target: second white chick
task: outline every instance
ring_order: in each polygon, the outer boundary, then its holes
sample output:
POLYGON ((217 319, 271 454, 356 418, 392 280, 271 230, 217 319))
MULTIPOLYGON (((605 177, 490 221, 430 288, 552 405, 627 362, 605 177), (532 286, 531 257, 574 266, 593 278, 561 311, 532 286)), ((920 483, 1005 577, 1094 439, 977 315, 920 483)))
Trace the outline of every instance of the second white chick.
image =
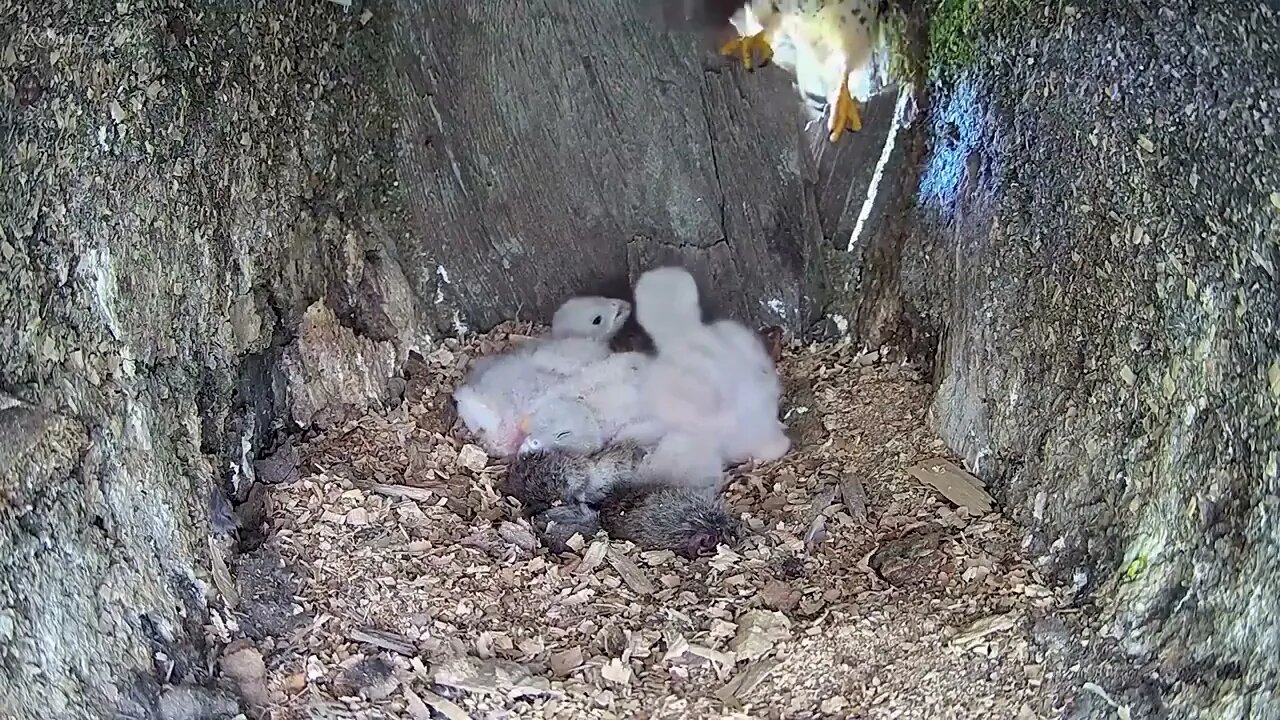
POLYGON ((570 299, 558 308, 553 317, 550 337, 531 340, 504 354, 477 360, 464 382, 453 394, 459 417, 488 453, 496 457, 508 457, 518 450, 528 430, 528 415, 534 404, 549 388, 580 372, 584 367, 609 357, 608 342, 624 324, 631 312, 631 304, 623 300, 594 296, 583 296, 570 299))
POLYGON ((654 445, 663 434, 663 425, 647 414, 646 404, 641 395, 641 380, 651 358, 640 352, 620 352, 585 366, 575 375, 549 387, 533 404, 529 415, 528 432, 520 448, 521 453, 557 449, 586 453, 596 452, 615 442, 628 442, 646 446, 654 445))
POLYGON ((690 462, 686 452, 701 443, 715 446, 723 466, 754 460, 764 462, 778 459, 790 449, 790 442, 777 415, 781 386, 773 363, 760 339, 746 327, 729 319, 703 324, 696 282, 688 272, 675 266, 650 270, 638 279, 635 289, 637 321, 652 339, 657 352, 642 380, 642 393, 653 416, 679 438, 679 452, 672 452, 681 464, 690 462))

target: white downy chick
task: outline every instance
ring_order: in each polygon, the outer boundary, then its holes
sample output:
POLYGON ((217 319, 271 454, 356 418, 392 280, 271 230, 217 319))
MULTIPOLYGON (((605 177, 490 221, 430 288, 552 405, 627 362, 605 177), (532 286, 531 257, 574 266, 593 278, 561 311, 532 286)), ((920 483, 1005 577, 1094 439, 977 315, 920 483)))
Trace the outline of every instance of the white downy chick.
POLYGON ((742 381, 729 396, 730 428, 720 442, 727 462, 734 464, 751 459, 767 462, 781 458, 790 448, 790 441, 785 432, 785 427, 778 417, 782 388, 776 368, 760 337, 741 324, 733 321, 721 320, 709 326, 723 341, 730 352, 730 357, 738 359, 741 364, 737 368, 742 381))
POLYGON ((672 432, 719 448, 723 465, 732 465, 748 460, 771 461, 788 452, 791 444, 777 415, 781 388, 775 368, 761 340, 745 326, 725 319, 708 325, 702 322, 697 286, 691 275, 681 268, 669 267, 649 271, 640 277, 635 288, 637 321, 653 340, 658 353, 646 371, 641 388, 652 414, 672 432))
POLYGON ((656 443, 663 433, 663 426, 647 415, 646 405, 640 393, 642 373, 650 361, 648 356, 635 352, 621 352, 585 366, 578 373, 551 387, 533 405, 529 417, 528 433, 521 447, 521 452, 556 449, 571 449, 592 453, 616 442, 630 442, 648 446, 656 443))
POLYGON ((593 409, 582 398, 563 396, 555 396, 535 401, 525 423, 525 433, 518 448, 518 454, 522 455, 555 449, 587 454, 602 450, 607 444, 606 432, 593 409))
POLYGON ((609 356, 608 340, 623 326, 632 309, 627 301, 603 297, 585 296, 570 299, 557 310, 553 318, 550 338, 537 338, 497 357, 483 358, 476 362, 462 385, 453 393, 458 416, 491 455, 503 458, 514 453, 524 438, 525 429, 521 426, 534 402, 551 386, 576 373, 586 366, 609 356))
POLYGON ((698 436, 677 432, 667 432, 644 459, 640 467, 640 475, 652 479, 660 479, 691 490, 706 491, 717 494, 722 490, 724 479, 722 453, 714 437, 698 436))

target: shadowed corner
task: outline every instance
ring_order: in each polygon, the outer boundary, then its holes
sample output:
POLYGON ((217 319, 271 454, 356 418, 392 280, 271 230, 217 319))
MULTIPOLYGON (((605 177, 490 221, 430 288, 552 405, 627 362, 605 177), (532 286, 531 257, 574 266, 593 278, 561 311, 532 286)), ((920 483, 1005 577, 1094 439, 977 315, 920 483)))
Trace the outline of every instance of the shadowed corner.
POLYGON ((669 31, 679 31, 683 30, 706 31, 722 30, 728 25, 733 14, 747 3, 742 0, 661 0, 656 3, 651 2, 650 10, 663 29, 669 31))
POLYGON ((596 278, 562 297, 558 302, 563 302, 571 297, 582 295, 592 295, 625 300, 632 303, 634 299, 630 280, 625 274, 617 273, 606 276, 596 278))

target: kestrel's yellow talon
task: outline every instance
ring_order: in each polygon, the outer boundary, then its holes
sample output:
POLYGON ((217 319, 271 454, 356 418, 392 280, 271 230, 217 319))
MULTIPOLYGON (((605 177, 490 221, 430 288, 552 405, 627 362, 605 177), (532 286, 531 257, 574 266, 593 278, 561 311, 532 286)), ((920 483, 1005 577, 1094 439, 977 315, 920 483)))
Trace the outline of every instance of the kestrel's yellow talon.
POLYGON ((859 103, 849 94, 847 80, 842 84, 836 101, 832 109, 829 124, 830 135, 829 140, 833 143, 839 140, 846 129, 855 132, 860 131, 862 126, 859 103))
POLYGON ((722 55, 739 57, 745 69, 753 69, 754 56, 758 53, 761 59, 754 67, 760 67, 772 58, 773 52, 763 32, 751 36, 734 38, 723 45, 719 51, 722 55))

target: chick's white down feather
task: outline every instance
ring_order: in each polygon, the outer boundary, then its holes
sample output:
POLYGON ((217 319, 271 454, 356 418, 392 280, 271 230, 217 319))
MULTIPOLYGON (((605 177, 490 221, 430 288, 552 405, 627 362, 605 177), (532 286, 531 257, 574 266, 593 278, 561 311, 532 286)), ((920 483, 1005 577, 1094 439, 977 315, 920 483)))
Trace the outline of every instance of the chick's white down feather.
POLYGON ((500 356, 482 359, 475 364, 465 381, 453 394, 459 417, 490 454, 504 458, 515 452, 523 438, 522 422, 533 406, 549 389, 575 375, 585 367, 609 356, 608 340, 620 329, 630 313, 630 304, 625 301, 594 296, 573 298, 561 306, 553 317, 551 337, 531 340, 500 356))
POLYGON ((790 445, 776 416, 780 387, 773 364, 758 337, 739 323, 721 320, 708 326, 702 322, 697 286, 692 277, 681 268, 660 268, 644 274, 636 285, 637 319, 653 340, 659 354, 653 359, 634 353, 622 353, 588 365, 575 377, 554 388, 534 405, 531 430, 521 449, 527 452, 555 448, 594 452, 613 442, 634 442, 654 449, 649 463, 653 473, 705 486, 719 480, 723 466, 751 459, 771 460, 784 454, 790 445))
POLYGON ((531 405, 528 434, 520 449, 526 452, 556 448, 594 452, 616 442, 632 442, 647 446, 657 441, 662 434, 662 426, 655 420, 647 416, 641 394, 640 378, 650 359, 642 353, 622 352, 586 365, 574 375, 551 387, 531 405))
MULTIPOLYGON (((605 344, 626 317, 602 326, 583 327, 582 318, 594 319, 601 299, 567 305, 555 318, 553 338, 478 364, 467 384, 458 390, 459 414, 481 436, 490 452, 502 456, 558 450, 587 455, 622 444, 633 444, 649 450, 635 475, 692 489, 718 491, 725 466, 753 459, 767 461, 782 456, 791 446, 776 415, 781 388, 775 368, 758 336, 740 323, 725 320, 703 324, 696 282, 681 268, 661 268, 644 274, 636 285, 637 319, 655 343, 656 357, 632 352, 609 354, 605 344), (474 427, 464 414, 464 404, 477 421, 474 427), (474 392, 483 402, 468 402, 474 392)), ((591 487, 592 494, 608 489, 591 487)))
POLYGON ((753 459, 766 462, 782 456, 791 445, 777 416, 781 387, 774 367, 760 339, 742 324, 725 319, 708 325, 702 322, 696 283, 688 272, 678 268, 660 268, 642 275, 635 287, 637 321, 653 340, 658 354, 646 368, 641 379, 641 393, 649 413, 671 433, 682 437, 680 457, 699 444, 717 448, 721 467, 753 459))

